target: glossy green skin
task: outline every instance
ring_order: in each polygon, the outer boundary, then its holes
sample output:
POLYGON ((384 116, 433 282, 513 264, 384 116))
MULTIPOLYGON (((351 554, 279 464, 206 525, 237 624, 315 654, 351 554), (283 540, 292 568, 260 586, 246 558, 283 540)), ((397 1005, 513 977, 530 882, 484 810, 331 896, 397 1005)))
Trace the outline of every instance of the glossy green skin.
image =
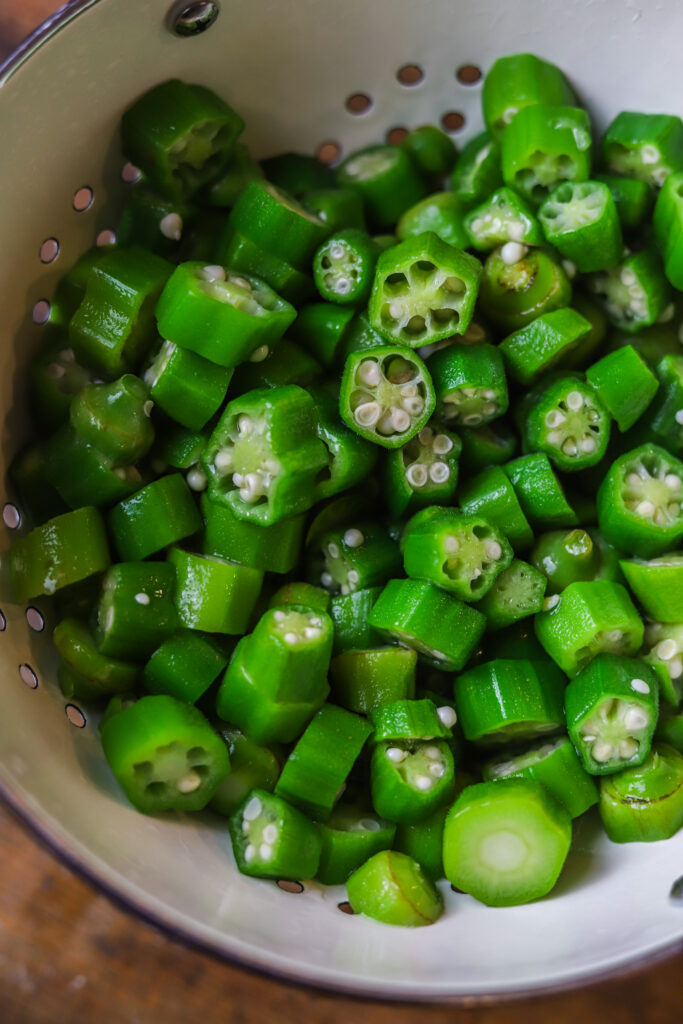
POLYGON ((523 442, 528 451, 544 451, 558 469, 569 472, 581 471, 595 465, 603 458, 609 442, 612 422, 610 415, 595 391, 576 376, 566 374, 540 383, 533 392, 527 394, 526 399, 528 406, 522 426, 523 442), (546 417, 564 417, 559 425, 550 427, 546 417), (577 394, 582 407, 577 411, 572 409, 570 402, 577 394))
POLYGON ((171 421, 166 421, 158 434, 152 454, 152 458, 158 458, 164 468, 168 466, 186 471, 196 465, 206 445, 209 434, 208 427, 201 431, 191 431, 171 421))
POLYGON ((329 612, 334 624, 334 653, 338 654, 348 650, 360 650, 371 647, 379 638, 368 621, 368 615, 382 591, 382 586, 374 586, 354 591, 346 595, 336 594, 330 598, 328 590, 323 590, 329 600, 329 612))
POLYGON ((448 134, 430 123, 410 130, 401 144, 423 175, 439 179, 448 174, 452 169, 457 156, 456 146, 448 134))
POLYGON ((670 838, 683 827, 683 755, 667 744, 658 743, 643 764, 601 780, 600 815, 607 834, 613 842, 647 842, 670 838))
POLYGON ((261 160, 261 167, 266 178, 280 188, 297 197, 311 189, 326 189, 331 188, 334 182, 334 173, 331 168, 312 156, 295 152, 286 152, 261 160))
POLYGON ((319 381, 323 371, 320 365, 308 352, 287 338, 281 338, 275 346, 270 349, 264 360, 257 361, 249 360, 240 364, 236 369, 230 387, 231 399, 243 396, 249 391, 266 388, 273 389, 292 384, 300 386, 305 389, 310 385, 319 381))
POLYGON ((526 551, 533 542, 533 532, 523 512, 511 482, 501 467, 490 467, 469 480, 459 493, 459 502, 463 512, 468 515, 482 517, 497 527, 506 536, 516 553, 526 551))
POLYGON ((178 622, 172 599, 175 577, 173 566, 166 563, 125 562, 112 565, 103 578, 100 600, 93 614, 93 633, 98 650, 104 655, 133 661, 146 659, 158 646, 175 632, 178 622))
POLYGON ((62 661, 62 666, 70 672, 71 691, 68 695, 80 699, 95 699, 113 694, 127 692, 133 688, 139 675, 139 666, 128 662, 104 656, 97 650, 93 636, 85 624, 77 619, 68 616, 56 626, 53 635, 53 641, 62 661))
POLYGON ((619 583, 606 580, 571 583, 564 589, 560 598, 551 608, 536 615, 535 620, 536 635, 544 649, 562 670, 571 677, 577 675, 599 652, 626 656, 633 655, 641 648, 644 632, 643 623, 625 588, 619 583))
POLYGON ((412 701, 415 695, 415 680, 417 657, 416 651, 395 646, 366 649, 351 649, 337 655, 331 660, 329 677, 333 698, 342 706, 360 714, 370 714, 383 705, 399 700, 412 701))
POLYGON ((272 793, 281 769, 280 762, 270 748, 260 745, 238 730, 223 728, 218 731, 227 747, 230 756, 231 770, 230 774, 220 782, 210 802, 211 809, 219 814, 230 817, 251 791, 257 788, 272 793))
MULTIPOLYGON (((656 726, 659 704, 659 690, 657 676, 653 669, 637 659, 620 657, 604 653, 596 656, 567 686, 565 696, 565 710, 569 735, 586 770, 593 775, 611 774, 642 763, 648 754, 656 726), (638 706, 649 719, 649 724, 638 731, 637 749, 627 758, 618 749, 604 760, 594 754, 595 743, 584 735, 584 729, 590 721, 590 733, 599 741, 612 741, 610 716, 599 711, 604 703, 619 701, 638 706), (599 713, 601 720, 600 726, 592 727, 599 713)), ((624 724, 622 728, 625 736, 632 731, 624 724)))
POLYGON ((329 613, 334 618, 331 609, 331 600, 329 592, 323 588, 304 582, 295 581, 282 585, 271 597, 268 603, 270 609, 292 604, 329 613))
POLYGON ((528 778, 541 784, 574 819, 598 802, 599 796, 595 782, 584 769, 568 737, 545 741, 540 741, 521 753, 514 755, 502 755, 486 763, 483 768, 484 781, 494 781, 511 778, 528 778))
POLYGON ((500 465, 507 462, 514 455, 518 445, 517 435, 505 421, 500 419, 480 427, 459 427, 459 434, 462 444, 462 468, 470 472, 476 472, 492 465, 500 465))
POLYGON ((229 825, 232 847, 238 869, 241 873, 255 877, 296 880, 312 878, 317 873, 321 852, 321 839, 317 826, 306 818, 297 808, 292 807, 279 797, 262 789, 253 789, 230 818, 229 825), (259 843, 250 844, 245 825, 252 834, 262 831, 267 824, 276 825, 277 839, 271 845, 270 856, 264 862, 258 854, 259 843), (261 811, 256 820, 246 818, 244 812, 254 798, 258 800, 261 811), (253 858, 247 858, 247 848, 251 845, 257 852, 253 858))
POLYGON ((50 324, 58 325, 66 330, 71 319, 82 302, 91 271, 101 260, 106 258, 111 248, 110 246, 94 246, 82 255, 58 281, 51 303, 50 318, 50 324))
POLYGON ((102 746, 111 770, 136 809, 149 814, 170 810, 196 811, 206 806, 220 781, 230 773, 230 761, 226 746, 198 710, 172 697, 163 695, 144 697, 102 723, 101 732, 102 746), (178 788, 178 783, 191 773, 194 777, 194 787, 187 793, 178 788), (193 771, 200 766, 201 772, 193 771))
POLYGON ((581 274, 606 269, 619 261, 623 251, 622 233, 616 205, 608 186, 598 181, 563 183, 553 190, 539 209, 539 218, 548 243, 556 248, 564 258, 571 261, 581 274))
POLYGON ((353 189, 362 197, 366 213, 370 222, 378 228, 391 227, 405 211, 425 196, 426 187, 415 165, 405 150, 399 147, 379 145, 354 152, 336 168, 336 182, 339 187, 353 189))
POLYGON ((308 545, 310 557, 309 566, 309 581, 319 583, 333 594, 340 593, 344 596, 355 591, 381 586, 393 575, 399 571, 401 561, 398 546, 383 524, 361 521, 349 529, 345 526, 323 534, 316 545, 308 545))
POLYGON ((652 401, 629 435, 629 442, 632 438, 634 443, 649 442, 660 445, 673 454, 683 454, 683 426, 676 418, 678 412, 683 406, 683 356, 677 339, 677 353, 662 356, 653 367, 659 386, 656 401, 652 401))
POLYGON ((114 376, 136 366, 144 357, 155 340, 154 308, 173 268, 167 261, 139 247, 127 249, 114 247, 98 260, 88 276, 83 299, 69 323, 69 336, 73 347, 80 359, 85 363, 114 376))
POLYGON ((455 787, 454 760, 449 744, 444 740, 415 741, 407 740, 389 740, 374 745, 370 763, 370 786, 373 806, 377 814, 399 824, 411 824, 428 817, 436 810, 452 801, 455 787), (426 751, 431 751, 436 755, 443 774, 437 777, 427 774, 436 761, 428 758, 426 751), (405 755, 400 763, 395 763, 388 754, 395 750, 401 750, 405 755), (420 772, 414 767, 408 769, 415 759, 421 759, 420 772), (425 778, 426 789, 419 788, 416 783, 425 778))
POLYGON ((412 740, 451 739, 451 730, 442 723, 438 715, 436 705, 431 699, 407 699, 384 702, 369 714, 374 727, 372 738, 373 744, 390 740, 412 740))
POLYGON ((370 444, 342 422, 339 413, 336 393, 332 388, 321 386, 309 390, 315 400, 318 422, 317 433, 327 450, 329 458, 327 472, 321 471, 318 475, 315 486, 315 502, 331 497, 360 483, 370 474, 376 465, 379 453, 377 446, 370 444))
POLYGON ((505 464, 502 468, 512 483, 523 511, 533 527, 540 529, 551 527, 573 526, 578 524, 578 517, 566 499, 562 485, 555 473, 547 455, 542 452, 533 452, 505 464))
POLYGON ((175 201, 162 196, 141 182, 130 189, 116 229, 116 244, 124 246, 139 245, 164 258, 173 259, 177 254, 181 246, 183 233, 187 230, 195 211, 188 203, 175 201), (163 232, 162 223, 169 216, 178 217, 177 237, 163 232))
POLYGON ((217 243, 209 249, 209 256, 219 258, 222 265, 229 267, 231 271, 254 276, 265 282, 283 299, 296 307, 316 296, 315 286, 309 273, 299 269, 233 228, 229 220, 217 243))
POLYGON ((150 388, 149 395, 156 405, 175 421, 191 430, 200 431, 217 411, 223 402, 232 376, 232 369, 219 366, 189 350, 181 348, 167 341, 162 346, 145 372, 144 379, 150 388))
POLYGON ((464 224, 464 208, 462 202, 449 190, 448 192, 435 192, 405 211, 399 220, 396 229, 397 238, 401 241, 427 231, 433 232, 444 242, 459 249, 463 249, 469 247, 469 239, 464 224))
POLYGON ((121 558, 126 561, 141 560, 198 532, 202 526, 202 520, 191 493, 183 477, 176 473, 164 476, 119 503, 108 513, 107 522, 114 544, 121 558))
POLYGON ((633 333, 656 323, 665 313, 672 299, 671 289, 664 274, 659 255, 654 246, 627 255, 620 262, 607 270, 593 274, 585 280, 588 289, 602 306, 610 323, 621 331, 633 333), (630 291, 634 286, 640 289, 638 307, 630 291), (633 283, 627 287, 622 281, 625 275, 630 275, 633 283))
POLYGON ((350 321, 342 337, 336 353, 336 364, 342 366, 351 354, 369 349, 382 347, 385 343, 386 339, 375 330, 370 323, 367 312, 362 311, 356 313, 350 321))
POLYGON ((633 560, 623 560, 619 563, 629 586, 648 617, 657 621, 667 623, 678 623, 683 621, 683 557, 680 552, 672 552, 667 555, 646 562, 633 560))
POLYGON ((417 862, 403 854, 393 851, 385 851, 376 854, 354 872, 347 882, 347 891, 350 903, 355 911, 385 924, 414 927, 431 924, 439 918, 443 911, 443 898, 417 862))
POLYGON ((626 175, 643 181, 652 186, 660 187, 670 172, 683 170, 683 123, 679 117, 665 114, 647 114, 621 111, 608 126, 601 141, 601 153, 604 166, 613 173, 626 175), (644 159, 641 148, 644 144, 658 151, 660 159, 652 161, 644 159))
POLYGON ((364 231, 366 226, 363 208, 363 202, 359 193, 347 188, 325 188, 323 189, 313 189, 304 193, 301 198, 302 205, 326 224, 330 231, 335 231, 347 228, 357 228, 364 231))
POLYGON ((586 380, 596 391, 605 407, 616 422, 620 431, 628 430, 640 418, 652 401, 659 386, 658 380, 632 346, 625 346, 605 356, 586 370, 586 380))
POLYGON ((542 202, 553 188, 565 180, 584 181, 590 177, 592 151, 591 128, 588 115, 582 108, 560 104, 544 102, 523 107, 507 127, 501 142, 501 160, 504 183, 519 192, 536 206, 542 202), (542 159, 537 160, 540 152, 542 159))
POLYGON ((395 825, 361 809, 350 806, 339 805, 333 811, 327 823, 318 825, 323 846, 316 879, 325 885, 342 885, 351 874, 376 853, 392 848, 396 831, 395 825))
POLYGON ((631 230, 640 226, 649 211, 653 201, 653 193, 651 188, 644 182, 634 179, 606 173, 595 173, 595 180, 603 182, 609 187, 615 202, 623 230, 631 230))
POLYGON ((301 344, 325 367, 329 367, 336 361, 343 341, 356 314, 353 308, 341 306, 330 302, 314 302, 304 306, 300 311, 292 333, 301 344))
POLYGON ((540 249, 532 249, 517 263, 508 266, 502 258, 500 249, 495 249, 488 257, 484 265, 479 294, 479 302, 483 313, 498 327, 507 331, 516 331, 542 315, 569 305, 572 297, 572 287, 566 274, 559 262, 548 253, 540 249))
POLYGON ((546 895, 556 883, 570 847, 572 831, 570 816, 536 781, 515 778, 504 781, 486 782, 466 787, 447 816, 444 832, 444 871, 449 882, 489 906, 510 906, 529 902, 546 895), (516 850, 509 853, 511 836, 516 837, 524 849, 524 861, 509 862, 516 850), (503 864, 499 849, 503 846, 503 864))
POLYGON ((476 609, 455 599, 426 580, 389 580, 368 617, 369 624, 383 635, 417 651, 419 658, 446 672, 460 671, 476 649, 486 626, 485 616, 476 609))
POLYGON ((300 270, 308 270, 315 250, 322 244, 329 233, 327 226, 313 214, 304 209, 293 197, 273 184, 261 181, 253 181, 248 184, 235 203, 229 217, 230 228, 264 249, 300 270))
POLYGON ((530 564, 515 558, 510 566, 499 575, 489 590, 478 603, 478 609, 486 616, 488 632, 503 629, 518 621, 542 610, 547 579, 530 564))
POLYGON ((503 340, 500 347, 511 375, 523 385, 535 384, 543 375, 559 364, 563 364, 577 349, 590 330, 590 322, 574 309, 567 307, 541 315, 503 340))
POLYGON ((653 222, 655 237, 662 254, 666 276, 671 284, 679 290, 683 287, 683 204, 680 193, 681 185, 683 185, 683 169, 668 175, 657 197, 653 217, 653 222))
POLYGON ((427 365, 433 381, 439 418, 450 425, 478 426, 497 418, 506 412, 509 404, 508 391, 504 366, 500 350, 492 345, 485 343, 471 346, 453 345, 440 349, 429 357, 427 365), (458 399, 463 400, 464 389, 477 390, 475 394, 463 401, 464 408, 459 408, 458 399))
POLYGON ((497 659, 478 666, 458 676, 453 686, 458 717, 466 739, 484 746, 495 746, 503 743, 530 740, 560 731, 564 725, 563 703, 565 682, 562 674, 552 663, 497 659))
POLYGON ((485 123, 494 138, 500 140, 506 127, 520 110, 529 105, 542 104, 572 104, 577 98, 560 68, 528 52, 499 58, 492 64, 484 80, 482 91, 482 104, 485 123))
POLYGON ((236 112, 208 88, 171 79, 148 90, 124 113, 121 126, 123 150, 126 156, 162 194, 176 200, 190 196, 211 180, 219 177, 245 124, 236 112), (184 144, 185 160, 176 154, 184 144))
POLYGON ((256 349, 264 345, 272 346, 296 318, 295 309, 261 280, 252 275, 226 273, 227 280, 206 281, 203 276, 205 264, 200 261, 189 261, 176 266, 156 304, 156 314, 159 332, 164 338, 221 366, 231 368, 248 359, 256 349), (257 301, 261 312, 256 314, 253 302, 257 301))
POLYGON ((242 191, 250 181, 260 179, 264 176, 262 168, 251 156, 247 147, 242 143, 237 143, 234 147, 223 170, 219 176, 204 189, 203 198, 209 205, 221 208, 232 206, 242 191))
POLYGON ((29 368, 29 388, 28 399, 33 419, 40 427, 51 431, 68 420, 72 400, 92 379, 95 374, 77 361, 65 329, 49 322, 43 329, 43 343, 31 362, 29 368))
POLYGON ((167 640, 151 655, 142 672, 142 684, 149 693, 170 695, 189 704, 196 704, 227 665, 228 657, 214 641, 194 631, 182 630, 167 640))
POLYGON ((547 577, 549 594, 560 593, 571 583, 602 579, 621 581, 618 555, 615 549, 606 543, 597 530, 590 531, 581 528, 568 531, 562 530, 539 535, 530 556, 533 565, 547 577))
POLYGON ((399 825, 396 830, 394 849, 412 858, 419 863, 427 876, 436 882, 444 877, 443 858, 443 836, 445 821, 449 808, 442 807, 426 818, 416 823, 399 825))
POLYGON ((176 570, 176 583, 174 593, 174 600, 178 613, 179 624, 186 628, 241 636, 247 628, 262 585, 264 571, 248 567, 241 566, 215 556, 201 556, 172 546, 167 557, 176 570))
POLYGON ((106 457, 96 448, 88 443, 68 424, 59 429, 45 445, 45 476, 66 504, 75 510, 85 505, 105 506, 121 500, 140 488, 144 481, 141 473, 135 465, 114 468, 106 457))
POLYGON ((520 196, 511 189, 503 187, 490 195, 487 200, 468 213, 465 219, 465 227, 471 246, 480 251, 489 251, 508 241, 514 241, 529 245, 543 245, 545 240, 540 226, 529 204, 520 196))
POLYGON ((275 794, 285 799, 315 820, 324 821, 329 819, 333 806, 372 730, 367 720, 342 708, 327 704, 316 713, 286 761, 275 788, 275 794))
POLYGON ((200 500, 204 526, 202 549, 204 554, 216 556, 250 568, 282 574, 292 571, 299 560, 306 518, 302 515, 286 518, 270 525, 263 525, 238 518, 229 505, 212 500, 211 496, 203 493, 200 500))
POLYGON ((9 578, 13 599, 20 603, 34 597, 49 595, 103 571, 108 567, 110 560, 106 533, 101 516, 95 508, 86 506, 77 510, 60 515, 35 528, 14 543, 9 556, 9 578))
POLYGON ((680 488, 672 490, 666 488, 663 482, 665 476, 670 474, 683 480, 683 463, 655 444, 645 444, 616 459, 608 470, 597 494, 598 521, 601 532, 607 541, 628 554, 643 558, 652 558, 676 547, 683 538, 683 513, 669 514, 669 509, 680 488), (635 497, 650 500, 649 494, 656 499, 655 508, 662 502, 666 501, 665 521, 659 525, 653 518, 638 512, 638 504, 631 510, 627 505, 625 495, 630 494, 628 479, 641 468, 650 474, 635 497))
POLYGON ((451 187, 455 196, 468 206, 473 206, 484 201, 493 191, 503 184, 500 162, 500 148, 488 132, 484 131, 470 139, 458 156, 451 178, 451 187))
POLYGON ((593 359, 596 353, 602 346, 607 334, 608 323, 605 314, 598 304, 593 299, 581 292, 575 291, 572 298, 572 308, 590 323, 590 330, 580 340, 574 349, 563 357, 562 363, 565 369, 584 369, 593 359))

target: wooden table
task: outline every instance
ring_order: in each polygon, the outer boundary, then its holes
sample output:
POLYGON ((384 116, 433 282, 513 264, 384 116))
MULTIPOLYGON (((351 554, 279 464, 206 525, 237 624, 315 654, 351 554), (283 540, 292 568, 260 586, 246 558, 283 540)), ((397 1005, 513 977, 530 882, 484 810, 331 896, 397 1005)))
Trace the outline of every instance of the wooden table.
MULTIPOLYGON (((0 807, 0 1024, 227 1024, 324 1024, 459 1024, 633 1024, 675 1024, 683 1019, 683 954, 641 972, 557 996, 470 1010, 389 1006, 322 994, 269 981, 190 950, 126 914, 53 858, 13 816, 0 807)), ((0 58, 57 6, 56 0, 0 0, 0 58)))

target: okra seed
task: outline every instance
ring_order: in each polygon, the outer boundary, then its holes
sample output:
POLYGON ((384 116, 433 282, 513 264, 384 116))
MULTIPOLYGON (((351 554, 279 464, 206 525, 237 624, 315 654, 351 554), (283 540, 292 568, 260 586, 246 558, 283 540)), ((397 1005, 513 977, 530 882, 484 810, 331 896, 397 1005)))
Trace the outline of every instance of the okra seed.
POLYGON ((351 528, 346 531, 343 538, 344 543, 347 547, 356 548, 360 546, 364 543, 364 535, 359 529, 351 528))
POLYGON ((477 393, 477 389, 473 387, 462 388, 462 394, 467 398, 473 398, 477 393))
POLYGON ((256 847, 252 844, 248 844, 245 849, 244 853, 244 857, 245 863, 249 863, 255 858, 256 854, 256 847))
POLYGON ((620 642, 623 638, 623 630, 613 630, 608 633, 608 638, 611 642, 616 643, 620 642))
POLYGON ((257 363, 264 361, 269 354, 269 345, 261 345, 253 351, 249 359, 250 362, 257 363))
POLYGON ((279 623, 280 623, 286 620, 287 616, 284 611, 279 610, 274 612, 274 620, 279 623))
POLYGON ((338 559, 340 552, 339 547, 334 543, 330 543, 327 547, 327 552, 330 557, 334 559, 338 559))
POLYGON ((348 583, 354 585, 359 584, 360 578, 358 571, 351 569, 353 570, 348 571, 347 576, 348 583))
POLYGON ((402 403, 403 409, 408 415, 417 417, 423 412, 424 406, 424 400, 419 396, 410 397, 411 396, 403 399, 402 403))
POLYGON ((304 628, 304 635, 306 639, 317 639, 322 635, 322 631, 320 629, 310 626, 304 628))
POLYGON ((429 767, 429 771, 430 775, 434 778, 443 778, 446 772, 445 766, 440 763, 432 763, 429 767))
POLYGON ((650 693, 650 688, 649 684, 645 681, 639 678, 634 678, 631 682, 631 688, 635 691, 641 693, 646 694, 650 693))
POLYGON ((497 396, 496 392, 492 389, 484 389, 482 392, 482 396, 486 401, 496 400, 497 396))
POLYGON ((376 431, 384 436, 389 436, 395 433, 392 421, 392 411, 387 409, 378 421, 376 425, 376 431))
POLYGON ((197 790, 201 784, 201 778, 196 771, 191 770, 177 782, 176 787, 178 791, 184 794, 188 794, 197 790))
POLYGON ((391 747, 386 750, 386 757, 394 763, 401 763, 407 757, 406 751, 397 747, 391 747))
POLYGON ((667 487, 672 490, 678 489, 681 485, 681 480, 677 475, 669 473, 664 478, 664 482, 667 487))
POLYGON ((235 486, 240 487, 242 486, 244 479, 243 474, 238 473, 234 473, 232 479, 235 486))
POLYGON ((247 415, 243 415, 238 416, 237 425, 238 432, 240 436, 245 437, 252 433, 253 427, 253 420, 247 415))
POLYGON ((270 822, 263 830, 262 836, 264 841, 269 844, 275 843, 279 835, 278 827, 274 824, 270 822))
POLYGON ((380 384, 381 374, 379 366, 374 360, 365 360, 359 366, 356 373, 356 377, 358 381, 371 387, 375 387, 380 384))
POLYGON ((126 471, 123 467, 119 467, 114 470, 114 474, 122 480, 126 480, 126 471))
POLYGON ((261 815, 263 808, 261 801, 258 797, 254 796, 249 801, 245 807, 243 812, 243 816, 246 821, 253 821, 261 815))
POLYGON ((323 572, 320 578, 321 584, 325 587, 331 587, 334 581, 331 574, 327 572, 323 572))
POLYGON ((47 375, 50 379, 55 380, 59 379, 64 376, 66 371, 64 367, 57 363, 50 363, 47 368, 47 375))
POLYGON ((412 487, 417 488, 424 486, 426 483, 428 478, 428 474, 426 469, 423 465, 415 464, 406 469, 406 480, 412 487))
POLYGON ((436 462, 430 467, 429 474, 430 479, 435 483, 440 484, 446 482, 450 476, 450 470, 446 463, 442 462, 436 462))
POLYGON ((428 759, 433 760, 441 760, 441 754, 439 748, 435 746, 428 746, 423 749, 423 752, 428 759))
MULTIPOLYGON (((411 417, 405 409, 394 408, 391 411, 391 424, 395 431, 399 433, 405 432, 411 426, 411 417)), ((417 414, 423 410, 421 408, 414 413, 417 414)), ((421 407, 423 407, 423 403, 419 399, 421 407)), ((414 399, 413 402, 419 401, 418 399, 414 399)))
MULTIPOLYGON (((233 453, 231 449, 221 449, 214 458, 214 464, 217 471, 222 474, 226 474, 232 469, 234 462, 233 453)), ((239 486, 239 483, 233 479, 236 485, 239 486)))
POLYGON ((139 604, 147 607, 150 603, 150 599, 149 595, 143 592, 135 594, 135 601, 139 604))
POLYGON ((683 425, 683 409, 679 410, 675 413, 675 420, 679 425, 683 425))
POLYGON ((562 452, 567 455, 571 457, 576 455, 578 451, 577 445, 575 441, 571 438, 567 438, 564 442, 561 447, 562 452))
POLYGON ((627 483, 632 486, 639 486, 641 483, 641 477, 636 473, 629 473, 626 478, 627 483))
POLYGON ((520 261, 527 254, 527 247, 519 242, 511 241, 505 243, 502 247, 500 253, 502 260, 508 265, 512 265, 520 261))
POLYGON ((183 221, 181 216, 175 212, 171 212, 163 217, 159 223, 159 228, 163 236, 168 239, 176 241, 181 239, 183 227, 183 221))
POLYGON ((592 438, 588 437, 583 439, 580 443, 580 448, 583 453, 589 454, 595 451, 596 447, 596 441, 592 438))
POLYGON ((370 832, 375 832, 381 830, 381 825, 377 820, 370 818, 359 819, 357 823, 358 830, 370 832))
POLYGON ((218 265, 208 265, 202 268, 201 273, 202 278, 210 282, 217 281, 225 281, 226 275, 223 267, 218 265))
POLYGON ((521 242, 524 235, 524 224, 520 221, 512 221, 508 227, 508 236, 511 241, 521 242))
POLYGON ((570 260, 562 260, 562 266, 568 278, 572 280, 575 278, 577 271, 576 265, 570 260))
POLYGON ((272 858, 273 854, 273 849, 271 845, 265 842, 260 845, 259 850, 259 856, 262 861, 268 861, 272 858))
POLYGON ((635 739, 629 737, 619 742, 618 751, 621 758, 625 759, 629 759, 635 755, 639 749, 639 745, 635 739))
POLYGON ((574 390, 568 393, 566 400, 567 406, 573 411, 577 411, 581 409, 584 403, 584 399, 579 391, 574 390))
POLYGON ((288 632, 284 634, 284 641, 289 645, 296 645, 299 640, 299 636, 294 632, 288 632))
POLYGON ((418 390, 417 385, 413 383, 403 385, 399 390, 402 397, 407 398, 412 398, 418 395, 418 390))
POLYGON ((591 752, 594 760, 600 763, 605 763, 613 756, 614 749, 612 744, 598 739, 593 745, 591 752))
POLYGON ((251 284, 244 277, 231 275, 229 279, 230 282, 248 291, 252 290, 251 284))
POLYGON ((400 301, 394 300, 389 305, 389 313, 392 318, 396 320, 399 320, 403 318, 405 310, 404 304, 400 301))
POLYGON ((322 628, 322 620, 317 616, 315 617, 310 617, 309 620, 310 625, 318 628, 322 628))
POLYGON ((365 427, 370 427, 375 425, 379 419, 381 412, 381 408, 379 403, 373 401, 364 403, 360 405, 355 409, 354 418, 359 425, 365 427))
POLYGON ((503 552, 502 546, 496 540, 485 542, 484 549, 488 558, 494 561, 498 560, 501 556, 503 552))
POLYGON ((419 790, 425 792, 433 788, 434 783, 433 779, 425 775, 419 775, 415 777, 415 787, 419 790))
POLYGON ((474 219, 471 226, 472 230, 475 234, 479 234, 483 230, 485 226, 484 219, 480 217, 474 219))
POLYGON ((462 421, 465 426, 476 426, 480 424, 482 420, 482 416, 479 414, 471 414, 464 416, 462 421))
POLYGON ((418 439, 419 443, 423 446, 427 446, 431 443, 434 436, 432 430, 428 427, 424 427, 418 434, 418 439))
POLYGON ((668 661, 675 657, 678 652, 677 645, 673 639, 669 638, 662 641, 657 645, 656 650, 658 657, 665 661, 668 661))
POLYGON ((678 679, 683 673, 683 660, 678 657, 668 663, 668 668, 671 679, 678 679))
POLYGON ((75 354, 72 348, 67 348, 60 351, 59 355, 60 359, 64 362, 71 362, 75 361, 75 354))
POLYGON ((206 489, 208 483, 206 475, 202 468, 199 466, 194 466, 186 475, 186 479, 189 487, 195 491, 202 491, 206 489))
POLYGON ((344 247, 339 243, 333 243, 329 249, 329 256, 334 260, 339 260, 343 258, 345 251, 344 247))
POLYGON ((440 455, 448 453, 453 447, 453 442, 447 435, 439 434, 434 437, 432 445, 432 449, 435 454, 440 455))
POLYGON ((628 287, 636 283, 637 279, 635 272, 629 267, 625 267, 621 269, 620 277, 621 283, 628 287))
POLYGON ((646 144, 641 147, 640 153, 642 162, 645 164, 656 164, 660 159, 660 152, 654 145, 646 144))
POLYGON ((447 534, 444 538, 444 542, 443 543, 445 551, 452 553, 457 552, 460 546, 459 541, 455 536, 451 534, 447 534))
POLYGON ((346 584, 342 584, 340 588, 340 593, 344 596, 348 595, 351 591, 350 585, 346 584))
POLYGON ((645 710, 639 707, 631 706, 627 711, 624 717, 624 724, 625 728, 631 731, 641 730, 648 726, 649 722, 649 716, 645 710))
POLYGON ((437 709, 437 714, 444 727, 451 728, 457 723, 457 716, 455 711, 452 707, 445 705, 437 709))
POLYGON ((653 519, 655 508, 652 502, 648 500, 644 500, 636 504, 635 513, 643 517, 653 519))
POLYGON ((488 416, 494 416, 498 409, 497 403, 493 402, 487 402, 483 407, 483 413, 488 416))
POLYGON ((560 601, 560 595, 555 594, 545 598, 543 605, 543 611, 550 611, 559 605, 560 601))

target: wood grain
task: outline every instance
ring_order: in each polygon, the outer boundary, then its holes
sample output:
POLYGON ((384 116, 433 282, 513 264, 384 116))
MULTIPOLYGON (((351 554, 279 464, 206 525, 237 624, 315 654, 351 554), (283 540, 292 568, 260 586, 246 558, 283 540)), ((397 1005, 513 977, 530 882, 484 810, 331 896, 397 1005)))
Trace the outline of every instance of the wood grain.
MULTIPOLYGON (((557 996, 469 1010, 433 1007, 403 1007, 364 1002, 305 990, 261 978, 180 945, 153 928, 125 914, 46 852, 10 813, 0 808, 0 1024, 289 1024, 447 1024, 648 1024, 675 1024, 683 1019, 683 954, 635 974, 557 996)), ((0 58, 58 6, 55 0, 0 0, 0 58)))

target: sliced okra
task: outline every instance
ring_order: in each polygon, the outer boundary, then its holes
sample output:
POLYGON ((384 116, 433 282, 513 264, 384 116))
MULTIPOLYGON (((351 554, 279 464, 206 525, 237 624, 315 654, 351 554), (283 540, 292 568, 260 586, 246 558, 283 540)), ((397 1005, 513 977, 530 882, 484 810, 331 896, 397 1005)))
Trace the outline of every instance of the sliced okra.
POLYGON ((683 696, 683 623, 650 622, 646 624, 644 646, 639 656, 657 671, 660 688, 661 697, 674 707, 678 707, 683 696))
POLYGON ((366 521, 327 532, 321 538, 311 559, 311 581, 323 587, 331 593, 350 594, 362 589, 383 585, 400 568, 400 553, 397 544, 381 524, 366 521))
POLYGON ((428 365, 434 385, 438 414, 446 423, 475 427, 492 421, 505 413, 509 404, 506 378, 500 349, 485 343, 471 346, 455 345, 444 348, 430 356, 428 365))
POLYGON ((371 789, 373 806, 377 814, 397 823, 412 823, 426 817, 452 798, 455 783, 453 755, 447 741, 434 739, 429 741, 391 740, 378 743, 374 748, 371 761, 371 789))
POLYGON ((253 789, 230 818, 229 825, 235 859, 241 873, 257 877, 297 880, 311 878, 316 874, 320 858, 322 843, 317 826, 296 809, 277 796, 262 789, 253 789))
POLYGON ((573 376, 562 376, 543 386, 533 393, 534 400, 523 426, 523 435, 528 450, 545 452, 558 469, 569 471, 585 469, 599 462, 606 450, 610 434, 611 418, 595 391, 580 379, 573 376))
POLYGON ((426 426, 413 438, 402 447, 388 454, 386 466, 387 490, 386 498, 390 511, 397 517, 430 504, 449 504, 456 490, 458 475, 458 463, 462 445, 459 437, 433 421, 426 426))
POLYGON ((587 280, 588 289, 595 295, 612 325, 623 331, 635 332, 658 321, 670 303, 671 297, 670 289, 658 255, 654 249, 644 249, 639 252, 629 254, 620 262, 608 269, 594 273, 587 280))
POLYGON ((683 123, 678 116, 659 114, 647 114, 621 111, 606 129, 601 145, 603 161, 607 169, 614 174, 638 179, 656 188, 661 187, 671 172, 683 170, 683 123))

